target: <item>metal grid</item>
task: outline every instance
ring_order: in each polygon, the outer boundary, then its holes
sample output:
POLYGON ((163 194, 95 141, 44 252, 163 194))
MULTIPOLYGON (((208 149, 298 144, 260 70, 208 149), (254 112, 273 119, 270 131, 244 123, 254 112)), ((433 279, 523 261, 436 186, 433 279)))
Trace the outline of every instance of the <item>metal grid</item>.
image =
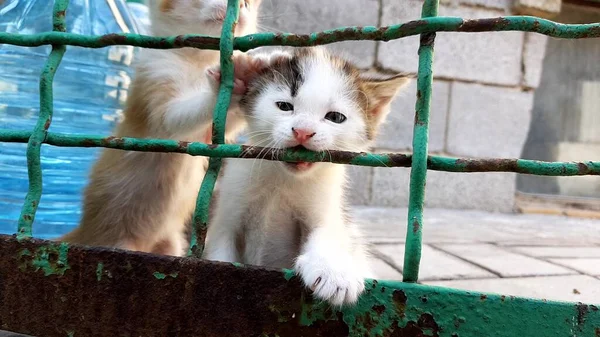
MULTIPOLYGON (((600 24, 565 25, 534 17, 512 16, 488 19, 468 20, 452 17, 437 17, 439 0, 424 0, 422 19, 388 27, 347 27, 306 35, 263 33, 235 38, 233 34, 239 11, 238 0, 229 0, 221 38, 189 35, 170 37, 153 37, 130 34, 113 34, 102 36, 85 36, 65 33, 65 15, 69 0, 55 0, 53 18, 53 32, 27 35, 0 33, 0 43, 31 47, 52 44, 52 49, 40 79, 40 116, 33 131, 0 130, 0 142, 28 142, 27 153, 29 188, 19 220, 16 240, 3 238, 0 248, 19 251, 20 257, 31 256, 30 266, 44 270, 44 275, 63 275, 74 266, 68 266, 67 255, 74 251, 84 255, 85 249, 64 244, 47 244, 31 238, 32 226, 42 193, 42 173, 40 163, 40 150, 43 143, 68 147, 101 147, 135 151, 174 152, 211 157, 208 170, 199 193, 194 220, 194 231, 190 249, 190 255, 200 256, 203 249, 208 219, 209 204, 223 158, 256 158, 265 149, 224 144, 224 133, 227 111, 233 87, 233 64, 231 60, 235 49, 243 51, 266 45, 311 46, 349 40, 372 40, 387 41, 420 34, 418 81, 412 155, 359 153, 333 151, 325 153, 275 149, 268 149, 267 160, 300 161, 331 161, 336 163, 368 166, 411 167, 409 208, 404 267, 404 282, 417 283, 421 250, 425 183, 428 169, 455 172, 510 172, 554 176, 600 175, 600 162, 545 162, 516 159, 469 159, 428 156, 429 117, 432 92, 432 66, 436 31, 467 32, 504 31, 520 31, 535 32, 559 38, 587 38, 600 37, 600 24), (97 48, 115 45, 130 45, 147 48, 164 49, 190 47, 220 50, 222 73, 217 103, 214 113, 213 145, 194 142, 181 142, 170 140, 67 135, 49 132, 53 110, 52 82, 66 49, 66 45, 97 48)), ((600 315, 597 307, 580 304, 575 305, 549 304, 524 299, 513 303, 512 317, 518 318, 520 310, 542 307, 537 314, 529 314, 541 323, 546 316, 555 321, 572 316, 574 336, 592 335, 600 336, 600 315)), ((427 301, 428 287, 390 284, 390 288, 403 288, 400 294, 395 289, 390 300, 396 304, 395 314, 375 306, 356 309, 364 314, 377 313, 386 319, 370 323, 378 328, 364 331, 373 335, 383 334, 403 317, 407 302, 406 292, 418 294, 423 307, 433 307, 427 301)), ((434 336, 443 335, 432 315, 421 314, 417 320, 408 322, 402 330, 409 336, 422 336, 425 330, 434 336)), ((454 303, 460 307, 473 306, 476 298, 469 293, 439 288, 429 295, 439 298, 437 303, 454 303)), ((505 302, 505 297, 491 295, 489 310, 506 311, 498 306, 505 302)), ((302 324, 312 324, 317 317, 325 317, 332 312, 313 313, 315 317, 304 317, 302 324)), ((372 289, 380 290, 381 296, 388 295, 384 286, 372 280, 372 289)), ((454 322, 444 322, 459 329, 465 318, 455 316, 454 322)), ((176 278, 176 274, 155 273, 155 279, 176 278)), ((548 331, 565 331, 548 327, 539 331, 539 336, 549 336, 548 331)), ((104 264, 98 264, 96 271, 100 282, 104 264)), ((360 331, 367 325, 361 325, 360 329, 355 325, 350 331, 360 331)), ((430 310, 442 313, 445 309, 438 307, 430 310)), ((478 300, 487 301, 488 295, 481 295, 478 300)), ((135 253, 129 253, 131 259, 138 258, 135 253)), ((109 256, 107 262, 115 260, 116 256, 109 256)), ((287 271, 284 279, 292 278, 287 271)), ((507 329, 518 334, 519 329, 507 329)), ((360 301, 370 305, 373 301, 360 301)), ((0 308, 0 324, 3 316, 0 308)), ((26 263, 18 267, 27 268, 26 263)), ((332 315, 328 320, 336 321, 332 315)))

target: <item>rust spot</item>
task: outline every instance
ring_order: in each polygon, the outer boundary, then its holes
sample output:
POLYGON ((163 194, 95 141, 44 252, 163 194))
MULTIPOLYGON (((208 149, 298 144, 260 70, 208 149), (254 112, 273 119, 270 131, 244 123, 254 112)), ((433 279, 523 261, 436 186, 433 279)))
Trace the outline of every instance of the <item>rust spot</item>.
POLYGON ((381 291, 383 294, 386 290, 386 288, 385 287, 381 287, 381 291))
POLYGON ((518 163, 516 159, 486 159, 482 160, 464 159, 458 159, 454 162, 457 166, 461 166, 465 169, 461 170, 464 172, 488 172, 503 171, 525 173, 518 167, 518 163))
POLYGON ((589 310, 589 306, 585 304, 581 303, 577 303, 576 305, 577 315, 577 323, 578 325, 582 325, 585 321, 585 317, 587 314, 589 310))
POLYGON ((205 37, 194 36, 183 39, 181 47, 182 46, 187 46, 197 48, 205 48, 209 47, 212 49, 218 49, 219 47, 219 39, 210 37, 205 37))
POLYGON ((396 327, 388 334, 385 336, 398 337, 423 337, 428 336, 435 337, 439 337, 440 328, 433 318, 433 316, 427 313, 423 313, 419 318, 417 322, 411 321, 407 322, 406 326, 402 327, 397 327, 399 322, 395 321, 391 326, 396 327))
POLYGON ((407 167, 411 166, 412 161, 412 157, 410 155, 400 154, 389 154, 388 157, 389 158, 390 166, 395 167, 407 167))
POLYGON ((595 337, 600 337, 600 327, 596 327, 598 328, 595 328, 595 337))
POLYGON ((580 163, 576 164, 578 165, 578 173, 584 175, 589 173, 589 167, 585 164, 580 162, 580 163))
POLYGON ((125 36, 113 33, 111 34, 107 34, 100 37, 99 42, 102 46, 115 45, 126 44, 127 40, 125 36))
POLYGON ((48 130, 50 126, 51 122, 51 120, 49 119, 47 119, 44 125, 44 130, 48 130))
POLYGON ((417 322, 417 325, 423 329, 425 329, 430 330, 433 334, 433 336, 439 336, 440 327, 439 326, 432 315, 428 313, 423 313, 419 318, 417 322))
POLYGON ((487 299, 487 295, 483 294, 480 296, 480 300, 483 301, 485 301, 487 299))
POLYGON ((599 310, 597 306, 593 305, 591 305, 589 306, 592 311, 597 312, 599 310))
POLYGON ((419 28, 427 25, 427 22, 423 20, 414 20, 401 25, 400 30, 404 33, 411 33, 415 32, 419 28))
POLYGON ((503 294, 500 299, 501 299, 502 302, 504 302, 506 298, 505 294, 504 296, 503 294))
POLYGON ((407 298, 405 293, 401 290, 394 290, 392 298, 395 306, 398 313, 401 317, 404 317, 404 313, 406 308, 407 298))
POLYGON ((421 34, 420 39, 420 46, 422 47, 426 47, 433 46, 435 41, 436 33, 424 33, 426 34, 421 34))
POLYGON ((372 310, 378 314, 378 315, 382 315, 385 311, 385 306, 383 305, 376 305, 372 307, 372 310))
POLYGON ((84 147, 94 147, 96 144, 94 140, 89 139, 85 139, 81 141, 80 145, 84 147))
POLYGON ((57 18, 64 18, 66 14, 66 11, 64 10, 60 10, 62 11, 57 11, 55 14, 57 18))
POLYGON ((426 303, 428 302, 428 300, 427 296, 421 296, 420 298, 421 302, 426 303))
POLYGON ((420 229, 420 225, 418 221, 416 219, 413 223, 412 230, 414 234, 417 234, 418 233, 420 229))
POLYGON ((190 142, 184 141, 178 141, 178 148, 185 152, 189 148, 190 142))
POLYGON ((32 220, 32 216, 27 214, 25 214, 24 216, 23 214, 23 219, 27 221, 31 221, 32 220))
POLYGON ((475 32, 492 31, 499 30, 509 25, 510 21, 506 19, 500 17, 498 18, 494 18, 471 20, 466 20, 458 27, 457 31, 466 32, 475 32))

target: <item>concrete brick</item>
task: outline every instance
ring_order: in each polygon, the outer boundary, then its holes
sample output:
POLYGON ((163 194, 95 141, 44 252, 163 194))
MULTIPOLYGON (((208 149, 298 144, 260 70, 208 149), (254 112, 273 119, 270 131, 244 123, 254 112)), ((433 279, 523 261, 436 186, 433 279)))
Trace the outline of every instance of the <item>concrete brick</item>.
MULTIPOLYGON (((491 211, 508 212, 513 211, 516 188, 515 182, 516 178, 515 174, 509 173, 478 173, 464 174, 434 171, 429 171, 426 188, 425 203, 427 207, 459 209, 475 209, 491 211)), ((373 178, 373 188, 371 204, 375 206, 396 207, 404 207, 408 205, 409 169, 399 168, 388 169, 384 168, 375 168, 373 178)))
MULTIPOLYGON (((264 31, 279 31, 304 34, 345 26, 362 26, 369 25, 376 26, 378 22, 379 4, 378 0, 332 1, 325 2, 318 0, 308 0, 302 1, 290 0, 264 1, 262 10, 263 14, 260 22, 264 31)), ((374 63, 375 55, 375 41, 351 41, 331 44, 331 49, 351 59, 361 67, 369 67, 374 63)))
POLYGON ((560 265, 576 270, 588 275, 595 276, 600 276, 600 258, 577 258, 575 259, 550 259, 551 262, 560 265))
POLYGON ((406 168, 384 168, 379 167, 374 169, 372 194, 371 201, 371 205, 387 207, 404 207, 408 205, 409 185, 409 179, 410 169, 406 168))
POLYGON ((533 100, 533 93, 521 91, 517 89, 505 88, 455 82, 452 85, 446 151, 452 155, 476 157, 506 157, 515 158, 520 156, 529 130, 533 100))
POLYGON ((536 16, 544 18, 553 18, 561 12, 562 0, 514 0, 513 9, 515 14, 536 16))
MULTIPOLYGON (((422 246, 422 254, 419 275, 419 279, 423 281, 430 280, 441 280, 475 278, 495 278, 495 275, 485 270, 439 250, 427 245, 422 246)), ((394 265, 402 269, 404 258, 404 245, 376 245, 375 248, 376 249, 393 261, 394 265)))
POLYGON ((532 33, 526 33, 525 35, 523 63, 524 65, 524 85, 533 88, 537 88, 540 82, 545 54, 548 37, 544 35, 532 33))
POLYGON ((425 284, 455 288, 472 291, 496 293, 500 294, 558 301, 580 302, 587 303, 597 303, 600 296, 600 280, 589 276, 577 275, 572 276, 539 277, 523 278, 501 279, 473 280, 443 281, 436 281, 424 282, 425 284))
MULTIPOLYGON (((546 247, 512 247, 511 249, 518 252, 531 256, 535 257, 558 258, 589 258, 591 257, 600 258, 600 247, 563 247, 550 246, 546 247)), ((600 264, 597 265, 600 267, 600 264)))
POLYGON ((492 245, 486 244, 464 245, 465 244, 453 245, 436 245, 437 248, 483 267, 496 273, 503 277, 543 276, 544 275, 558 275, 573 274, 574 272, 568 269, 540 260, 522 255, 513 253, 509 251, 492 245))
MULTIPOLYGON (((412 141, 416 95, 416 80, 413 80, 392 104, 392 109, 388 117, 386 122, 383 126, 377 140, 377 147, 395 151, 400 151, 405 150, 412 151, 412 141)), ((449 82, 435 80, 433 86, 433 93, 430 117, 430 131, 429 152, 440 152, 444 150, 446 134, 446 127, 450 86, 449 82)))
MULTIPOLYGON (((434 77, 451 78, 495 84, 512 85, 518 85, 521 79, 521 62, 523 43, 523 32, 491 32, 489 33, 438 33, 435 44, 434 71, 434 77)), ((378 61, 383 67, 393 69, 410 72, 416 72, 418 63, 417 51, 419 42, 419 36, 415 36, 389 42, 381 42, 379 52, 378 61)), ((422 1, 412 0, 398 1, 394 0, 384 0, 382 24, 389 25, 418 19, 422 1)), ((498 17, 498 11, 483 9, 476 7, 456 7, 440 6, 440 15, 469 18, 498 17)))
POLYGON ((370 203, 371 195, 371 187, 373 171, 373 168, 369 167, 353 166, 348 166, 347 171, 349 178, 349 200, 350 204, 355 205, 367 205, 370 203))

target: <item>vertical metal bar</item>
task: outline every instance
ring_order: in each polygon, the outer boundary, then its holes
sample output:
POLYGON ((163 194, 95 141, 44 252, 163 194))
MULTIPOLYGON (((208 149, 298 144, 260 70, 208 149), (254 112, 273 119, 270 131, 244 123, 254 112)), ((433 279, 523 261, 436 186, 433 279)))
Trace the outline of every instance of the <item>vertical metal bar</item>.
MULTIPOLYGON (((432 73, 435 33, 424 33, 420 37, 418 78, 417 81, 417 97, 413 136, 413 153, 410 180, 410 190, 408 214, 408 220, 403 273, 403 282, 417 282, 421 255, 422 238, 423 212, 427 170, 428 148, 429 118, 432 92, 432 73)), ((437 16, 439 0, 425 0, 422 10, 422 18, 437 16)))
MULTIPOLYGON (((220 42, 221 82, 213 118, 213 127, 212 144, 223 144, 225 141, 225 130, 227 113, 232 95, 234 79, 233 53, 234 49, 233 45, 235 28, 238 22, 239 10, 239 0, 228 0, 228 5, 225 19, 223 25, 220 42)), ((204 178, 198 195, 196 208, 193 220, 193 226, 192 237, 188 254, 200 257, 204 249, 204 243, 207 230, 210 204, 214 188, 222 163, 222 158, 211 157, 209 161, 209 166, 204 178)))
MULTIPOLYGON (((39 87, 40 95, 40 110, 37 122, 29 139, 26 153, 27 155, 28 177, 29 185, 28 190, 18 223, 18 238, 32 237, 32 226, 42 193, 41 146, 46 137, 49 128, 51 123, 53 112, 53 82, 54 76, 66 50, 66 45, 53 45, 47 61, 41 74, 39 87)), ((66 32, 65 18, 69 0, 55 0, 53 11, 53 31, 66 32)))

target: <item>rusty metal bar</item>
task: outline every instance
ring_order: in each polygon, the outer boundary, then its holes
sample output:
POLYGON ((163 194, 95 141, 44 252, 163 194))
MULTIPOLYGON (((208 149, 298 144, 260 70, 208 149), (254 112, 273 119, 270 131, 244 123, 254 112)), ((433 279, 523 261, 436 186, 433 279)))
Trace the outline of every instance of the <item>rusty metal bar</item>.
MULTIPOLYGON (((302 150, 283 150, 279 149, 227 144, 218 145, 157 139, 106 137, 64 134, 52 132, 48 132, 44 143, 62 147, 101 147, 131 151, 152 152, 167 152, 184 153, 195 156, 201 156, 227 158, 260 158, 273 161, 300 161, 315 162, 322 161, 361 166, 384 167, 410 167, 412 162, 412 155, 395 153, 360 153, 341 151, 313 152, 302 150)), ((600 162, 596 161, 578 162, 548 162, 520 159, 481 159, 459 158, 436 156, 428 156, 427 165, 428 169, 439 171, 472 173, 477 172, 512 172, 535 175, 558 176, 600 175, 600 162)), ((31 134, 31 131, 19 131, 0 129, 0 142, 27 142, 31 134)))
MULTIPOLYGON (((384 27, 345 27, 308 34, 270 33, 260 33, 234 38, 234 49, 244 51, 267 45, 302 46, 311 46, 328 44, 342 41, 359 40, 367 40, 388 41, 421 34, 437 32, 479 32, 502 31, 517 31, 534 32, 558 38, 589 38, 600 37, 600 23, 586 24, 563 24, 540 18, 528 16, 505 16, 505 17, 474 19, 465 19, 457 17, 432 17, 384 27)), ((199 35, 185 35, 166 37, 155 37, 132 34, 111 34, 100 36, 79 35, 70 33, 48 32, 49 33, 28 34, 0 33, 0 44, 4 43, 21 46, 30 47, 54 44, 63 44, 91 48, 101 48, 113 45, 127 45, 155 49, 167 49, 189 47, 219 50, 219 38, 199 35)))
MULTIPOLYGON (((413 154, 411 166, 408 213, 407 232, 405 247, 403 271, 403 281, 408 282, 417 282, 418 278, 421 255, 422 237, 423 215, 427 169, 428 153, 429 119, 432 93, 433 75, 433 62, 435 33, 425 33, 420 36, 418 79, 417 77, 417 96, 413 135, 413 154)), ((422 9, 422 18, 437 17, 439 0, 425 0, 422 9)))
POLYGON ((597 336, 600 332, 600 312, 595 305, 544 301, 472 292, 393 281, 367 281, 365 293, 355 307, 333 308, 327 303, 314 301, 291 271, 268 270, 223 263, 215 263, 193 258, 178 258, 108 249, 82 247, 35 239, 18 240, 9 236, 0 236, 0 329, 44 337, 87 336, 159 337, 172 336, 218 337, 239 336, 351 336, 466 337, 473 336, 498 337, 517 336, 538 337, 561 336, 597 336))
MULTIPOLYGON (((20 237, 31 237, 32 233, 32 226, 35 216, 42 194, 41 147, 51 123, 53 112, 53 80, 54 76, 66 50, 66 45, 53 45, 48 59, 41 74, 39 87, 40 93, 40 111, 38 119, 33 131, 28 140, 27 153, 28 180, 29 186, 18 222, 18 233, 20 237)), ((67 0, 56 0, 53 9, 53 30, 59 32, 66 32, 65 21, 66 11, 69 1, 67 0)))

